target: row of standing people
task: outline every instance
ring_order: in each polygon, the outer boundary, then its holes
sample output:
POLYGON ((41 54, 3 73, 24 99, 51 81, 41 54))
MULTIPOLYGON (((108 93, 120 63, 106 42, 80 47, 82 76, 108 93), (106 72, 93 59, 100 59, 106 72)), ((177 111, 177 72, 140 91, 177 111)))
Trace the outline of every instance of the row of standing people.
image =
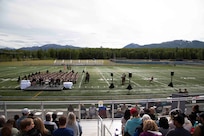
POLYGON ((30 113, 30 110, 26 108, 25 107, 22 111, 22 116, 15 120, 16 119, 10 119, 6 120, 5 116, 1 115, 0 118, 1 125, 0 128, 0 136, 81 136, 82 134, 82 128, 78 121, 77 120, 76 116, 73 112, 69 112, 67 116, 61 115, 58 120, 56 114, 49 115, 51 114, 46 114, 44 122, 40 117, 37 117, 30 113))
MULTIPOLYGON (((88 106, 88 112, 87 114, 87 109, 84 104, 82 104, 80 105, 81 119, 93 119, 97 117, 98 113, 97 109, 94 103, 93 102, 89 108, 88 106)), ((68 106, 68 112, 74 112, 74 108, 71 104, 69 105, 68 106)))
MULTIPOLYGON (((123 136, 181 136, 179 135, 188 136, 203 136, 204 134, 204 130, 203 126, 204 122, 204 112, 199 112, 199 114, 197 114, 197 121, 200 122, 196 125, 193 125, 186 115, 176 110, 171 112, 169 118, 169 119, 165 116, 162 117, 158 119, 157 117, 151 115, 153 114, 149 112, 147 113, 140 113, 140 111, 136 108, 131 108, 131 110, 127 109, 124 115, 121 120, 122 126, 121 131, 123 136)), ((194 113, 192 111, 192 113, 190 115, 194 113)))

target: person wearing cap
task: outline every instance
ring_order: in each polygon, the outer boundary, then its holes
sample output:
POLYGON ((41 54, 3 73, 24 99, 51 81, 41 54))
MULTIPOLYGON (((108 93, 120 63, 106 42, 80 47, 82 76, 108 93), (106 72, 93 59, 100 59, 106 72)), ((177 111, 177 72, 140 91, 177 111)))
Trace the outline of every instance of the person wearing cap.
POLYGON ((142 123, 142 120, 139 116, 138 110, 135 108, 131 108, 130 112, 131 116, 131 117, 126 123, 124 131, 125 134, 123 135, 125 136, 129 134, 131 136, 133 136, 136 128, 142 123))
POLYGON ((202 112, 199 114, 199 118, 200 124, 196 126, 196 127, 193 133, 193 136, 204 136, 204 112, 202 112))
POLYGON ((30 113, 30 110, 28 108, 24 108, 22 111, 22 115, 16 122, 16 126, 19 130, 20 128, 20 122, 24 119, 28 117, 30 113))
POLYGON ((176 128, 169 131, 166 135, 167 136, 191 136, 190 132, 183 127, 184 121, 184 116, 181 114, 177 114, 173 116, 173 124, 174 124, 176 128))

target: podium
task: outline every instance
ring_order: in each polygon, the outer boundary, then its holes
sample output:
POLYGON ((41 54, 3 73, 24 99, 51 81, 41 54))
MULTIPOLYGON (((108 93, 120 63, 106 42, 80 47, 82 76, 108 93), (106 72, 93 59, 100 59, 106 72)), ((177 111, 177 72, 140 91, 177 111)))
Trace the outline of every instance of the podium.
POLYGON ((31 86, 31 84, 30 80, 21 80, 20 86, 21 90, 26 89, 26 88, 31 86))
POLYGON ((63 82, 63 84, 64 88, 68 89, 72 89, 73 83, 71 82, 63 82))

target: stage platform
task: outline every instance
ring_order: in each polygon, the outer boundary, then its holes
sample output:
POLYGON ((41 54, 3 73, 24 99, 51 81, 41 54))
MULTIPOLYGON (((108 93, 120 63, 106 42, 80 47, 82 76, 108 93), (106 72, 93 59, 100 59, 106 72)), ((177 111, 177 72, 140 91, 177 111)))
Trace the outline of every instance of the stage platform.
POLYGON ((31 86, 24 89, 22 90, 29 91, 61 91, 65 88, 64 87, 63 85, 58 85, 54 86, 56 85, 51 86, 47 85, 33 85, 35 86, 31 86))

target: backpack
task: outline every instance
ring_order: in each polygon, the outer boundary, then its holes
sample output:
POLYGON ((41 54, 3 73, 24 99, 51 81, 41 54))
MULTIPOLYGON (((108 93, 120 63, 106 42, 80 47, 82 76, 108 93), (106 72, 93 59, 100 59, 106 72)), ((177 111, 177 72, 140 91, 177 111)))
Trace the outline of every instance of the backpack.
POLYGON ((140 126, 136 128, 133 136, 139 136, 140 134, 140 130, 139 129, 141 128, 141 124, 140 126))
POLYGON ((139 136, 139 133, 137 127, 136 129, 133 136, 139 136))

